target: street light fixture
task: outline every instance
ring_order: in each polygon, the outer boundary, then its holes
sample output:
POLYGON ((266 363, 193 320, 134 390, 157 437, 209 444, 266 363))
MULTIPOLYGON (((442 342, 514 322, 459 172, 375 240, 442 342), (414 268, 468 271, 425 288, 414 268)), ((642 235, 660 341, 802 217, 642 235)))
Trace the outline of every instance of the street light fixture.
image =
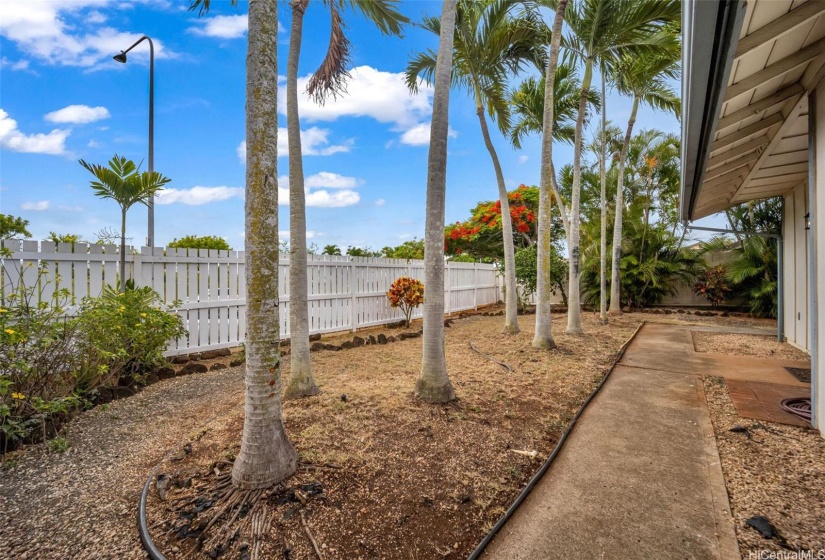
MULTIPOLYGON (((112 58, 119 63, 127 63, 127 53, 143 41, 148 41, 150 49, 149 97, 149 122, 148 169, 149 173, 154 172, 154 62, 154 48, 153 43, 150 37, 144 35, 137 41, 124 51, 112 58)), ((147 245, 154 248, 154 196, 151 196, 148 203, 148 222, 147 245)))

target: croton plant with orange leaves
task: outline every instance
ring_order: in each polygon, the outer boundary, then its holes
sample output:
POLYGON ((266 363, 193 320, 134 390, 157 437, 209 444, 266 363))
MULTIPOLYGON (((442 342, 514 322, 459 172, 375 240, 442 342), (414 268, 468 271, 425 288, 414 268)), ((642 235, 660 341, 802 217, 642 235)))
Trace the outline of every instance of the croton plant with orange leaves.
POLYGON ((391 307, 396 308, 400 308, 404 314, 406 321, 406 326, 409 327, 412 310, 421 305, 424 301, 424 284, 419 280, 409 277, 400 277, 393 282, 387 295, 391 307))

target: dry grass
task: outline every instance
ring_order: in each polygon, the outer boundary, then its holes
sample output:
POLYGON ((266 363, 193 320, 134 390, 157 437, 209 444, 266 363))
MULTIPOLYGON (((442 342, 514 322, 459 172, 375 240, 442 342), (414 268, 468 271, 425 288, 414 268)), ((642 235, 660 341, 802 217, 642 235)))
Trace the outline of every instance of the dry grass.
POLYGON ((755 557, 760 551, 825 550, 825 440, 813 430, 769 422, 755 422, 738 416, 723 381, 718 378, 705 378, 705 388, 731 505, 739 547, 743 558, 755 557), (787 542, 784 549, 777 540, 764 538, 754 529, 745 525, 747 519, 757 515, 766 516, 787 542), (729 431, 736 425, 749 428, 750 435, 729 431))
POLYGON ((694 331, 693 336, 695 348, 697 352, 779 359, 798 360, 810 360, 809 355, 787 343, 780 343, 775 337, 749 334, 728 334, 694 331))
MULTIPOLYGON (((452 405, 434 406, 421 403, 411 395, 420 364, 421 338, 339 352, 326 351, 313 353, 313 372, 323 392, 319 396, 286 403, 284 409, 286 428, 304 463, 341 465, 341 469, 303 470, 262 502, 273 515, 272 530, 262 538, 260 558, 282 557, 285 548, 291 549, 290 559, 315 558, 295 510, 302 509, 325 558, 464 558, 506 509, 552 447, 578 407, 597 384, 619 348, 637 326, 639 317, 621 317, 602 327, 592 315, 584 317, 585 336, 564 335, 565 315, 553 317, 558 350, 548 352, 532 349, 533 316, 520 317, 522 333, 512 336, 502 335, 503 317, 472 316, 457 321, 447 331, 448 370, 460 401, 452 405), (324 493, 305 504, 295 502, 295 488, 315 481, 323 485, 324 493), (467 342, 513 368, 511 373, 469 349, 467 342), (535 460, 512 450, 538 451, 535 460)), ((242 418, 239 410, 214 423, 193 447, 193 454, 181 462, 163 467, 178 480, 194 476, 193 488, 177 491, 186 494, 207 487, 213 461, 237 454, 242 418)), ((192 546, 193 539, 178 540, 176 530, 188 522, 168 513, 156 497, 150 505, 152 523, 161 523, 154 536, 172 559, 179 558, 192 546)), ((233 550, 252 541, 249 521, 244 519, 233 550)))

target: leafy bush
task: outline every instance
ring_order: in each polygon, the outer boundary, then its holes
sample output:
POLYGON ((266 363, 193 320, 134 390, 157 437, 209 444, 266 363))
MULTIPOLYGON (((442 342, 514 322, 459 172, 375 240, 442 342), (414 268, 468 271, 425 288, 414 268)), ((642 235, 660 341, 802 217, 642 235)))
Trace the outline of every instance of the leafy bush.
POLYGON ((421 305, 424 301, 424 284, 416 279, 408 277, 399 277, 392 285, 387 294, 391 307, 401 309, 405 316, 406 322, 406 326, 409 327, 411 314, 413 309, 421 305))
POLYGON ((152 368, 165 362, 162 353, 169 340, 183 334, 180 318, 167 312, 158 303, 159 297, 150 289, 128 290, 123 295, 108 287, 100 298, 86 298, 76 318, 66 317, 70 294, 64 289, 56 291, 51 299, 43 298, 48 281, 45 268, 38 268, 36 282, 21 283, 25 270, 11 284, 19 288, 2 294, 0 302, 0 449, 4 452, 22 442, 43 440, 58 432, 59 426, 71 413, 88 405, 97 388, 138 381, 152 368))
POLYGON ((714 307, 716 307, 728 298, 728 295, 732 290, 727 280, 727 270, 723 265, 709 268, 699 273, 693 288, 695 294, 704 298, 714 307))
POLYGON ((75 392, 77 372, 84 368, 83 356, 77 352, 77 331, 75 323, 64 316, 70 293, 65 289, 56 291, 50 300, 41 301, 44 289, 48 286, 44 267, 37 270, 37 282, 26 288, 20 280, 25 276, 23 270, 17 279, 8 278, 18 289, 4 293, 0 305, 0 443, 4 452, 12 445, 29 438, 34 433, 41 433, 44 439, 50 424, 54 428, 53 419, 82 405, 82 400, 75 392))
POLYGON ((0 214, 0 239, 21 238, 30 238, 31 234, 28 230, 29 221, 9 214, 0 214))
POLYGON ((180 317, 168 311, 162 303, 158 294, 148 287, 130 289, 120 292, 107 286, 99 298, 87 298, 83 303, 77 319, 78 328, 82 335, 80 342, 81 351, 98 356, 100 362, 106 364, 107 374, 118 380, 121 386, 143 381, 145 374, 167 362, 162 354, 170 340, 178 338, 185 333, 180 317))
POLYGON ((202 236, 188 235, 179 239, 175 238, 172 242, 168 243, 168 247, 173 248, 208 249, 219 250, 232 250, 226 239, 216 236, 202 236))
MULTIPOLYGON (((536 292, 538 276, 537 246, 533 246, 520 249, 515 253, 515 272, 520 293, 519 298, 522 307, 526 304, 526 300, 536 292)), ((555 245, 551 245, 550 284, 551 291, 554 295, 559 291, 566 306, 567 298, 565 287, 568 274, 567 261, 563 258, 555 245)))

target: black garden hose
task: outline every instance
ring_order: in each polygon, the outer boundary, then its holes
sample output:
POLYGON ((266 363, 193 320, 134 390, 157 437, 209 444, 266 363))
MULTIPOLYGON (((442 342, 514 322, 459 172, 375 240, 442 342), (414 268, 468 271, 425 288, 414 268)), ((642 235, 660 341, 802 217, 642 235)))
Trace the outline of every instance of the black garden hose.
POLYGON ((155 477, 160 466, 159 464, 153 471, 147 479, 143 487, 139 502, 137 517, 139 534, 142 545, 151 560, 167 560, 165 556, 157 548, 153 541, 149 532, 146 520, 146 502, 151 484, 155 477))
POLYGON ((489 544, 509 520, 550 467, 556 458, 580 417, 588 405, 603 387, 614 369, 623 356, 628 346, 634 339, 646 322, 642 322, 627 341, 623 344, 613 362, 606 372, 598 386, 593 390, 581 406, 567 427, 549 456, 541 467, 532 477, 516 499, 489 532, 481 541, 469 556, 467 560, 476 560, 480 558, 489 544))

